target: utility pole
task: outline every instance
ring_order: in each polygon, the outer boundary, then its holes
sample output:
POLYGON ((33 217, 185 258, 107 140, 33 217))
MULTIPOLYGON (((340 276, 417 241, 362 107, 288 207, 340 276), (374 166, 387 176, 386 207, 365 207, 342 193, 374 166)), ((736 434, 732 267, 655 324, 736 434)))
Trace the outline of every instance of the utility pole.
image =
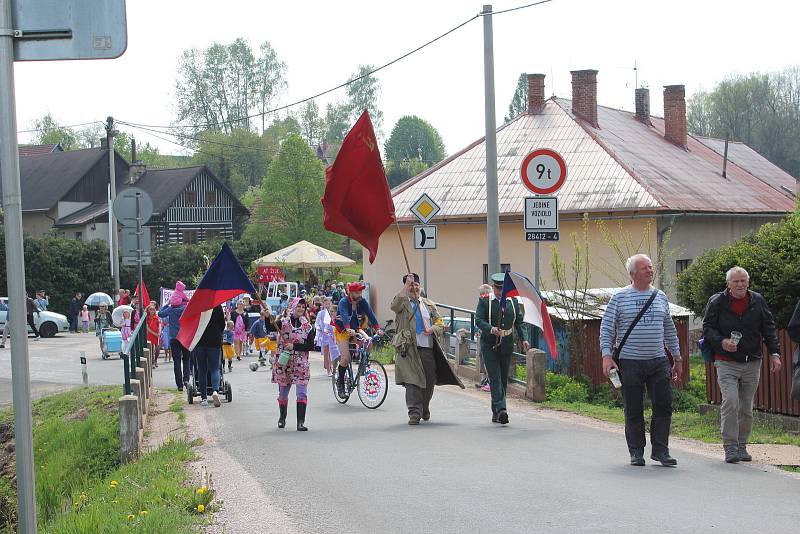
POLYGON ((498 188, 495 101, 492 12, 492 5, 483 5, 484 47, 485 99, 485 136, 486 158, 486 183, 488 266, 489 276, 500 271, 498 188))
POLYGON ((0 0, 0 177, 2 181, 2 194, 5 237, 7 284, 9 308, 7 313, 11 334, 11 359, 16 467, 16 477, 18 504, 18 532, 25 534, 35 534, 37 530, 33 449, 32 442, 32 419, 26 311, 25 270, 22 225, 21 194, 15 101, 13 30, 11 11, 11 0, 0 0))
POLYGON ((114 294, 112 298, 116 299, 119 293, 120 285, 119 259, 118 242, 117 221, 113 211, 113 204, 116 197, 115 164, 115 136, 117 132, 114 129, 114 121, 113 117, 109 116, 106 123, 107 143, 109 159, 110 193, 109 214, 110 241, 109 245, 111 252, 111 270, 114 281, 114 294))

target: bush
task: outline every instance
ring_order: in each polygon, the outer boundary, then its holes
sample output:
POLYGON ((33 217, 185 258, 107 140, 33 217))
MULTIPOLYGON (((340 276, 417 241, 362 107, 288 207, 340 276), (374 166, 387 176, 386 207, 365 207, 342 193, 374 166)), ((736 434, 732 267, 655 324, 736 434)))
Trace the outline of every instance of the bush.
POLYGON ((585 384, 581 383, 566 375, 557 374, 548 372, 546 376, 546 392, 548 401, 573 403, 578 402, 585 402, 588 397, 588 390, 585 384))
POLYGON ((779 328, 785 327, 791 315, 800 291, 800 213, 796 211, 783 221, 764 225, 756 232, 728 245, 711 250, 695 259, 690 267, 678 275, 678 300, 699 316, 703 315, 707 301, 714 294, 725 289, 725 272, 736 264, 745 268, 750 276, 750 288, 764 296, 774 315, 779 328))

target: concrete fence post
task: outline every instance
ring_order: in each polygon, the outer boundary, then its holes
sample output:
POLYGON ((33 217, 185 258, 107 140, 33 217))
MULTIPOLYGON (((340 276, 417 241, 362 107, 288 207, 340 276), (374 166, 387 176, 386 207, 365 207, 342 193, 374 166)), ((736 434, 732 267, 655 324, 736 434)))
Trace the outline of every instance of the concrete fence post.
POLYGON ((147 370, 148 380, 148 384, 152 385, 152 374, 153 368, 151 358, 151 351, 149 345, 143 349, 143 353, 142 360, 143 358, 142 366, 147 370))
POLYGON ((461 365, 469 357, 470 349, 470 344, 469 339, 465 336, 458 336, 457 341, 455 355, 456 366, 461 365))
POLYGON ((144 418, 145 410, 144 412, 145 401, 143 391, 143 384, 140 380, 136 379, 130 379, 131 385, 132 393, 137 399, 137 408, 139 416, 138 425, 138 429, 143 429, 144 425, 144 418))
POLYGON ((546 399, 546 372, 547 368, 546 361, 546 355, 544 351, 535 348, 529 350, 526 354, 526 397, 535 402, 544 402, 546 399))
POLYGON ((133 395, 125 395, 119 398, 120 430, 120 446, 121 462, 126 463, 136 459, 139 453, 139 401, 137 397, 133 395))
POLYGON ((152 365, 150 361, 146 359, 142 359, 141 363, 142 363, 147 384, 146 393, 148 398, 150 398, 152 394, 152 384, 153 380, 152 375, 152 365))
POLYGON ((142 394, 145 401, 145 407, 146 405, 146 401, 149 396, 148 389, 148 383, 149 381, 146 375, 145 370, 141 367, 137 367, 133 376, 141 382, 142 390, 142 394))

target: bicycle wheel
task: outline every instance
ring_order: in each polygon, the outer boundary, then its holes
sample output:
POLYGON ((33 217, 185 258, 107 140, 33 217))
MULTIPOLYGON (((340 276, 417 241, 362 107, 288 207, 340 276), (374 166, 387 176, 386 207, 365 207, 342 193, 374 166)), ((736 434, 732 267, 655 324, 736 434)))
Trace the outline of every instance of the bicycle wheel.
POLYGON ((352 373, 348 366, 347 372, 345 373, 344 396, 340 396, 338 392, 337 381, 338 369, 338 365, 335 365, 336 368, 331 378, 332 388, 334 397, 339 404, 344 404, 348 402, 351 393, 349 385, 350 381, 348 376, 352 376, 352 373))
POLYGON ((384 401, 388 391, 388 380, 386 371, 382 364, 374 360, 368 360, 363 376, 361 376, 358 385, 358 392, 359 398, 364 406, 369 409, 377 409, 384 401))

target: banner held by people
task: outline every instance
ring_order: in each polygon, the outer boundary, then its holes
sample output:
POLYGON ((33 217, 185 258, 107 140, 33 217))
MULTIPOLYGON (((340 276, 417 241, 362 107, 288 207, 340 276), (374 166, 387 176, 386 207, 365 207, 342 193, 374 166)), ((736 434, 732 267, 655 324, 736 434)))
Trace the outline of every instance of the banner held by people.
POLYGON ((541 329, 553 360, 557 360, 557 348, 554 330, 548 313, 546 304, 533 283, 526 277, 518 273, 506 271, 500 302, 500 310, 504 309, 506 297, 518 297, 524 307, 524 314, 523 321, 541 329))
POLYGON ((177 338, 180 343, 189 350, 193 350, 206 328, 210 319, 213 308, 243 293, 255 293, 255 288, 227 243, 223 243, 222 248, 200 281, 180 319, 180 331, 177 338))
POLYGON ((380 236, 395 219, 395 209, 381 160, 378 144, 368 112, 366 109, 345 138, 333 164, 326 169, 326 185, 325 192, 321 200, 324 210, 324 227, 329 231, 355 239, 369 250, 369 262, 373 263, 377 254, 380 236))

